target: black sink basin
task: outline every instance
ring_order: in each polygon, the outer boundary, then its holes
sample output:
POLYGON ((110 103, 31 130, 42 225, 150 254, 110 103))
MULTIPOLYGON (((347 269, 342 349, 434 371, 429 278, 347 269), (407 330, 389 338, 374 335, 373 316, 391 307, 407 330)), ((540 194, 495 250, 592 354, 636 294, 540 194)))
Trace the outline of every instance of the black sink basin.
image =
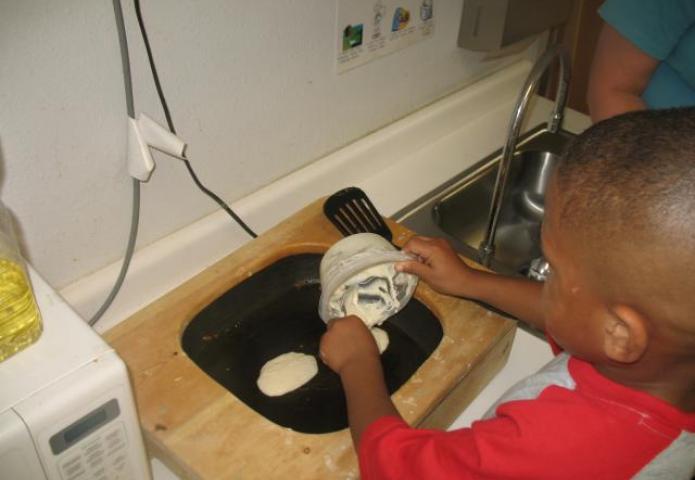
MULTIPOLYGON (((214 301, 193 318, 182 334, 182 346, 187 355, 207 374, 255 411, 277 424, 303 433, 324 433, 347 428, 346 404, 339 377, 318 360, 318 343, 326 328, 317 311, 320 294, 319 267, 321 254, 301 254, 281 259, 232 288, 214 301), (261 367, 269 360, 290 350, 316 356, 319 369, 318 374, 304 386, 283 396, 268 397, 259 390, 256 383, 261 367)), ((388 332, 390 344, 381 357, 389 392, 393 393, 408 379, 436 348, 442 337, 442 329, 438 319, 420 302, 414 298, 403 310, 379 327, 388 332)))

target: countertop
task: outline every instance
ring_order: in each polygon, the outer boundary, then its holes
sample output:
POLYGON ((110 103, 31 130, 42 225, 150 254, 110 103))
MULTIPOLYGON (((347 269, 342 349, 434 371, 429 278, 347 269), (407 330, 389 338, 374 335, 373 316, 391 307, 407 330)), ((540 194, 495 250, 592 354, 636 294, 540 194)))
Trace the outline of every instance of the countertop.
MULTIPOLYGON (((464 410, 458 418, 449 426, 449 430, 467 427, 474 421, 480 419, 488 409, 504 392, 518 381, 535 372, 548 362, 553 357, 547 343, 520 329, 517 329, 510 354, 505 365, 492 380, 464 410)), ((156 458, 152 458, 151 463, 154 480, 180 480, 179 476, 173 473, 169 468, 156 458)))
MULTIPOLYGON (((220 295, 280 259, 294 254, 323 252, 342 237, 322 213, 323 199, 318 199, 245 246, 226 257, 109 331, 105 337, 126 363, 130 373, 142 428, 149 451, 185 477, 206 479, 229 478, 267 479, 298 478, 313 479, 358 477, 357 462, 348 428, 321 434, 305 434, 276 424, 266 419, 203 372, 181 348, 181 333, 199 311, 220 295)), ((444 332, 437 347, 418 369, 391 397, 407 423, 430 428, 446 428, 506 362, 515 331, 513 322, 468 301, 438 294, 421 281, 414 296, 435 315, 444 332)), ((413 233, 391 221, 390 226, 396 244, 402 245, 413 233)), ((205 335, 225 335, 212 330, 205 335)))

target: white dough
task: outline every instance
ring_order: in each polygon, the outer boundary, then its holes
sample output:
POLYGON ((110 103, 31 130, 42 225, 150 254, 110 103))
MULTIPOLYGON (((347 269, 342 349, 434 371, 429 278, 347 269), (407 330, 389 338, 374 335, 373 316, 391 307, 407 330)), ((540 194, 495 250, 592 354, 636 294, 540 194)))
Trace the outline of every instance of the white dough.
POLYGON ((395 266, 398 262, 414 259, 412 255, 399 250, 382 236, 372 233, 357 233, 346 237, 335 243, 322 258, 320 266, 321 294, 319 305, 319 315, 326 324, 332 319, 353 315, 360 317, 369 328, 379 325, 402 309, 409 301, 418 283, 418 277, 412 274, 396 271, 395 266))
POLYGON ((261 369, 257 384, 261 392, 268 396, 278 396, 283 395, 300 387, 313 378, 318 372, 318 366, 316 360, 313 356, 297 352, 288 352, 272 359, 265 363, 261 369))
POLYGON ((388 334, 385 330, 375 327, 370 330, 377 344, 378 349, 380 354, 384 352, 387 348, 389 344, 389 338, 388 334))
POLYGON ((362 319, 367 326, 371 328, 382 323, 391 316, 398 312, 409 300, 416 283, 415 276, 395 271, 395 263, 384 263, 363 270, 337 289, 330 298, 329 307, 334 317, 350 315, 355 315, 362 319))

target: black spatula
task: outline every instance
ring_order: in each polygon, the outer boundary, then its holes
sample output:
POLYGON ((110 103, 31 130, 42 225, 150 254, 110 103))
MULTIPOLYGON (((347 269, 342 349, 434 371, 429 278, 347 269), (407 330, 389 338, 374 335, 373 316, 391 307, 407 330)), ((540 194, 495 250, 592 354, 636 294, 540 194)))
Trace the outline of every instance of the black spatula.
POLYGON ((360 233, 376 233, 391 242, 392 238, 392 233, 371 201, 363 191, 356 187, 348 187, 333 194, 326 200, 323 207, 324 213, 328 218, 344 236, 360 233))

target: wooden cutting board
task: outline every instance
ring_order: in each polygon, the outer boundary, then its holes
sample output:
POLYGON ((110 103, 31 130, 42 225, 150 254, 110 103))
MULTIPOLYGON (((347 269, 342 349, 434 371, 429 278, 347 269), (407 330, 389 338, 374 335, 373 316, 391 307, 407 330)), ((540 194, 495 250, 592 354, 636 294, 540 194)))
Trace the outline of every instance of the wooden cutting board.
MULTIPOLYGON (((298 253, 322 253, 342 237, 322 214, 323 199, 319 199, 154 302, 106 333, 105 337, 128 366, 141 424, 149 452, 185 479, 355 479, 360 476, 348 429, 325 434, 304 434, 274 424, 251 409, 198 368, 182 350, 180 338, 189 321, 202 309, 226 291, 280 258, 298 253)), ((446 428, 474 398, 506 362, 515 332, 515 323, 468 301, 438 294, 421 281, 414 295, 440 319, 444 334, 438 347, 416 372, 392 397, 400 413, 409 424, 432 428, 446 428)), ((402 245, 414 233, 389 220, 396 245, 402 245)))

